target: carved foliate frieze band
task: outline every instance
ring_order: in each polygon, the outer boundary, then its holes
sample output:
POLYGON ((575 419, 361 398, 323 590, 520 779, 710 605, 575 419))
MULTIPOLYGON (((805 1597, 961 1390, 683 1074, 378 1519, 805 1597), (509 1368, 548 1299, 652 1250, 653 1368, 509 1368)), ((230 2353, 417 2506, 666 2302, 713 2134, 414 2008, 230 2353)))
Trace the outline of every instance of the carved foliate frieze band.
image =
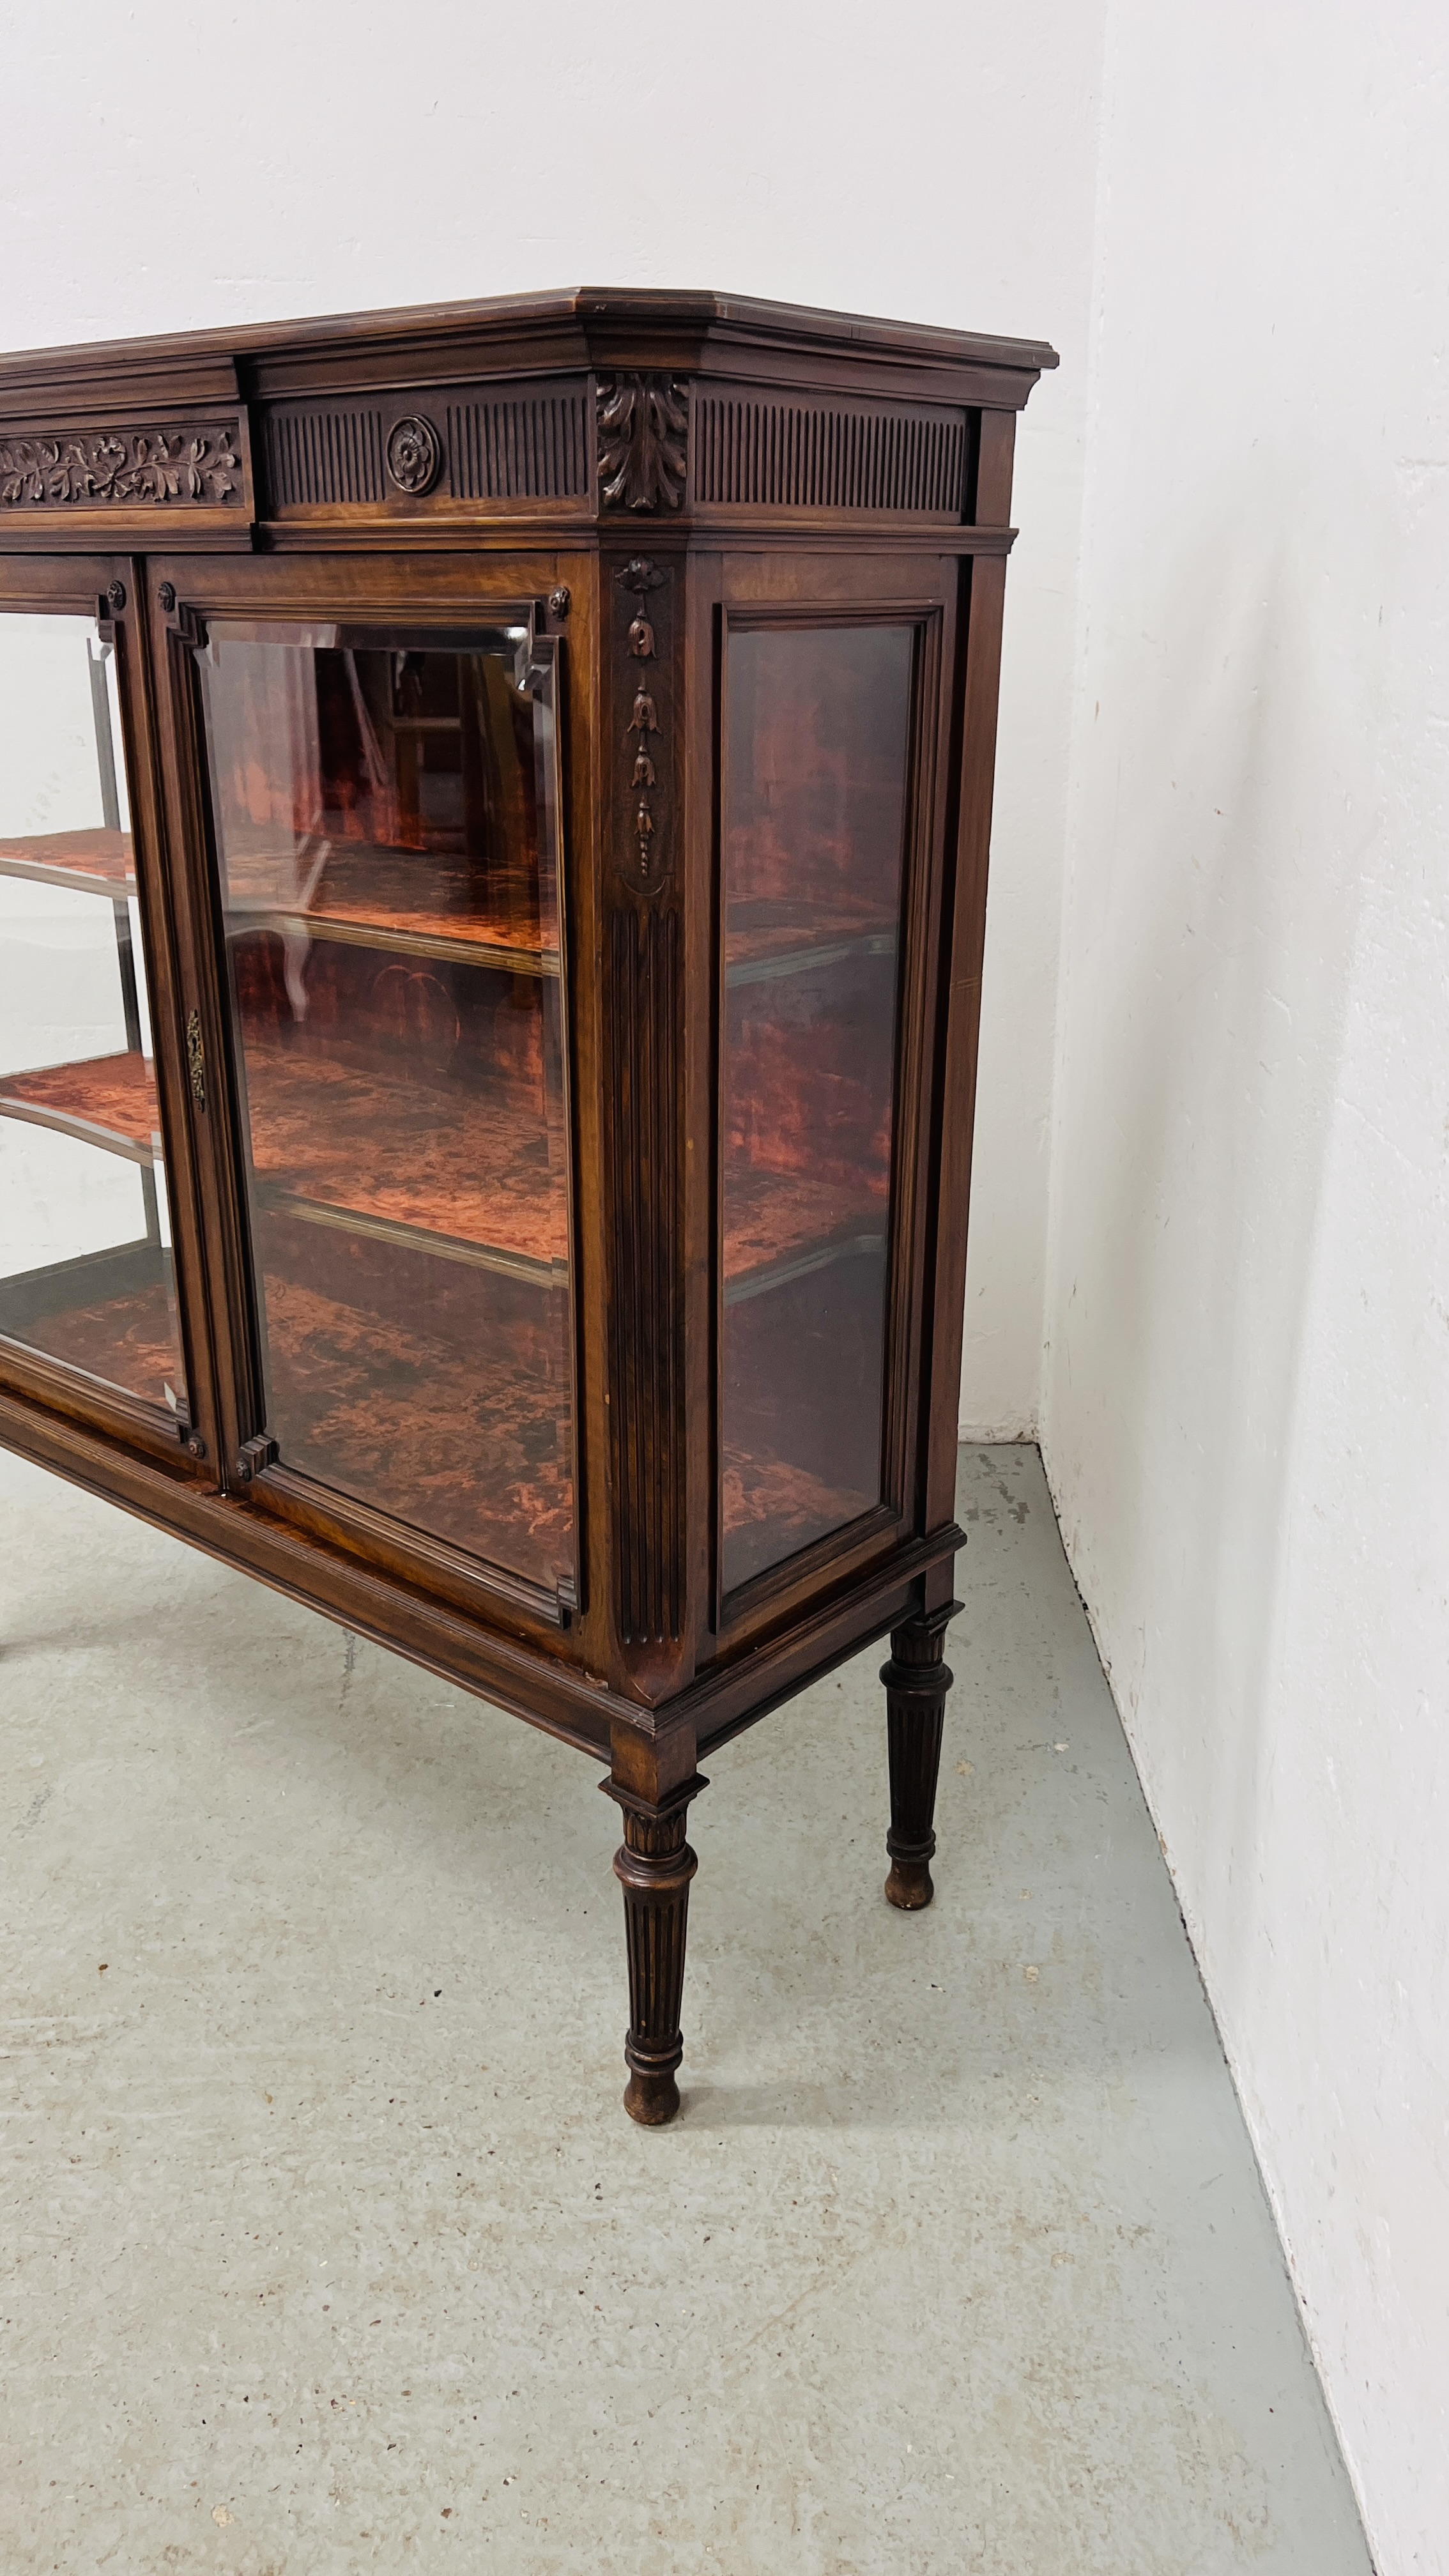
POLYGON ((239 505, 244 498, 237 422, 104 431, 79 434, 30 434, 0 439, 0 505, 15 507, 81 505, 116 507, 180 504, 239 505))
POLYGON ((665 375, 626 373, 599 379, 597 390, 597 441, 600 502, 603 508, 639 511, 680 508, 684 496, 687 460, 688 398, 686 385, 665 375))

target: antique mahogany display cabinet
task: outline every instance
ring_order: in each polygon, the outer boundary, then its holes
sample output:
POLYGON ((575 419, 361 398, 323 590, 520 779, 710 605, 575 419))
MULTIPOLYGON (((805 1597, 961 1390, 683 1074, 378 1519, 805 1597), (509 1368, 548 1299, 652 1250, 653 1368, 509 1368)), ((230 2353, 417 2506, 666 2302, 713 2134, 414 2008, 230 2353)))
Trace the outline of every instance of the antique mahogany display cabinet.
POLYGON ((711 1749, 887 1630, 890 1900, 925 1905, 944 1700, 970 1143, 1013 431, 1048 347, 701 294, 582 292, 0 358, 0 1439, 561 1737, 594 1758, 622 1812, 630 2112, 658 2123, 676 2110, 692 1801, 711 1749))

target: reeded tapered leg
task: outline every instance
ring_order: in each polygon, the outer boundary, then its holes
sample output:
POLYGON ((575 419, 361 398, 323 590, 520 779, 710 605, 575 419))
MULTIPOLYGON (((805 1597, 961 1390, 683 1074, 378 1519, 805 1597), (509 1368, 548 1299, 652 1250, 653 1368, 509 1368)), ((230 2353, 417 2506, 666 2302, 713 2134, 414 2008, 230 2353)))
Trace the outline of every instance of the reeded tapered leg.
POLYGON ((958 1605, 953 1603, 940 1611, 918 1616, 891 1632, 891 1657, 879 1674, 886 1687, 891 1817, 886 1843, 891 1865, 884 1889, 889 1902, 905 1911, 929 1906, 935 1892, 928 1865, 936 1849, 933 1819, 943 1728, 945 1697, 954 1677, 940 1655, 945 1627, 958 1605))
POLYGON ((615 1779, 602 1784, 623 1810, 624 1841, 613 1861, 624 1895, 630 1998, 630 2023, 624 2051, 630 2074, 624 2097, 625 2110, 643 2125, 663 2125, 674 2117, 681 2103, 674 2073, 683 2056, 681 2009, 686 1949, 688 1890, 698 1859, 685 1839, 688 1805, 708 1783, 697 1773, 657 1802, 649 1801, 615 1779))

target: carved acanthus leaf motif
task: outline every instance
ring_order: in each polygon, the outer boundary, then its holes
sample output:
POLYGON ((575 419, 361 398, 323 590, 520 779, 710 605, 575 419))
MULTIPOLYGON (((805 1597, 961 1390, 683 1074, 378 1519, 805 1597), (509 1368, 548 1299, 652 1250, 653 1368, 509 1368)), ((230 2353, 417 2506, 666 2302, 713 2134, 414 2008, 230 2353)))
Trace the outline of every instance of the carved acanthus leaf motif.
POLYGON ((600 379, 598 386, 598 463, 601 500, 606 507, 638 510, 679 509, 685 491, 688 394, 685 385, 666 376, 631 373, 600 379))
POLYGON ((236 423, 200 428, 153 429, 57 436, 10 437, 0 442, 0 505, 24 506, 160 504, 175 500, 194 503, 227 503, 241 499, 236 423))

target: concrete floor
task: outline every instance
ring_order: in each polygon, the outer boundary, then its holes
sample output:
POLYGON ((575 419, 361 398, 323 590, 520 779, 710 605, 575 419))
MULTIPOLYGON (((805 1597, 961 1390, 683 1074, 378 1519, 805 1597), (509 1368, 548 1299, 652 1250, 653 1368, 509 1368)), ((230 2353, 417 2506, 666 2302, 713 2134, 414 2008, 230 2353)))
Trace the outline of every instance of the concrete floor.
POLYGON ((437 2569, 838 2576, 910 2569, 1002 2576, 1364 2576, 1369 2562, 1214 2029, 1030 1448, 963 1453, 964 1615, 954 1633, 935 1908, 906 1918, 883 1904, 884 1724, 876 1649, 715 1758, 698 1805, 681 2121, 642 2133, 621 2112, 624 1964, 613 1823, 590 1763, 12 1459, 0 1459, 5 2154, 0 2427, 0 2564, 7 2573, 218 2569, 270 2576, 437 2569))

